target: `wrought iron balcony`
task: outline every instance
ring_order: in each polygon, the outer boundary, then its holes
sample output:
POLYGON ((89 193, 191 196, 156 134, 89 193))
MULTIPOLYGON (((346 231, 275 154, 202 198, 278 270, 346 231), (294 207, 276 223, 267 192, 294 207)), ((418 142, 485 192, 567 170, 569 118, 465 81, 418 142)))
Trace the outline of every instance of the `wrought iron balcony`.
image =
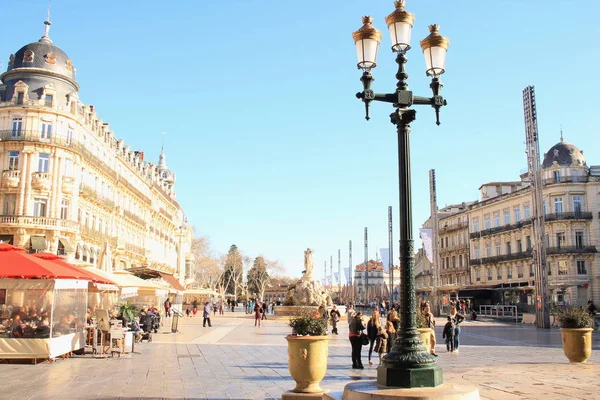
POLYGON ((565 254, 584 254, 597 253, 597 248, 594 246, 556 246, 554 247, 548 247, 546 251, 548 255, 565 254))
POLYGON ((127 210, 123 210, 123 215, 127 218, 141 226, 145 227, 145 220, 142 218, 131 212, 127 210))
POLYGON ((531 219, 529 219, 510 224, 509 224, 479 231, 470 233, 470 239, 474 239, 500 233, 509 231, 519 229, 532 223, 531 219))
POLYGON ((145 249, 139 246, 129 243, 125 243, 124 250, 127 252, 131 253, 145 257, 145 249))
POLYGON ((560 179, 550 178, 544 179, 543 182, 544 185, 560 184, 569 183, 585 183, 589 181, 589 177, 587 176, 565 176, 563 177, 558 178, 560 179))
POLYGON ((583 284, 590 283, 590 278, 586 275, 552 275, 548 277, 548 282, 550 286, 563 286, 567 287, 570 286, 574 286, 583 284))
POLYGON ((469 248, 469 244, 463 243, 465 244, 459 244, 452 246, 444 247, 439 249, 439 253, 442 254, 451 252, 455 251, 468 250, 469 248))
POLYGON ((494 264, 511 261, 523 259, 532 258, 532 251, 526 251, 524 252, 520 252, 514 253, 507 255, 502 255, 496 256, 486 257, 479 259, 472 259, 469 261, 470 265, 477 265, 494 264))
POLYGON ((467 229, 469 226, 468 222, 460 221, 461 222, 456 221, 458 222, 448 223, 438 229, 440 234, 447 233, 457 230, 462 229, 467 229))
POLYGON ((115 207, 114 201, 100 194, 94 189, 92 187, 85 184, 81 184, 80 189, 80 194, 85 197, 94 202, 112 211, 115 207))
POLYGON ((576 211, 578 212, 572 212, 550 213, 545 215, 545 221, 547 222, 551 221, 566 220, 590 220, 594 218, 592 212, 576 211))
POLYGON ((107 237, 107 236, 100 232, 96 230, 89 227, 85 226, 82 225, 80 228, 80 232, 81 236, 94 240, 98 242, 103 242, 104 238, 107 237))
POLYGON ((63 230, 76 231, 78 228, 78 223, 74 221, 46 217, 24 216, 17 216, 5 215, 0 217, 0 225, 7 226, 25 227, 58 230, 63 230))

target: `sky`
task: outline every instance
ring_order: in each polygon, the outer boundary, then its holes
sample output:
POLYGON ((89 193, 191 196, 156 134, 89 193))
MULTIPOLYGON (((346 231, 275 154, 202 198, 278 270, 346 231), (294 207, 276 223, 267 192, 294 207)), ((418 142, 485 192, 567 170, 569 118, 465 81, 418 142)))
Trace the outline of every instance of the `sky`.
MULTIPOLYGON (((225 254, 233 243, 247 256, 279 260, 290 276, 301 276, 304 249, 314 248, 315 272, 320 278, 332 255, 336 271, 339 248, 342 268, 347 267, 349 239, 353 242, 354 266, 364 260, 363 230, 369 228, 368 258, 375 258, 377 249, 387 247, 387 207, 394 207, 394 244, 398 239, 398 199, 397 142, 389 104, 372 104, 370 122, 364 120, 364 106, 354 95, 362 89, 351 33, 360 27, 362 15, 373 15, 374 25, 383 33, 373 87, 377 93, 394 92, 396 67, 384 18, 395 9, 391 0, 320 0, 140 1, 98 1, 52 0, 50 38, 70 56, 76 68, 82 102, 96 106, 97 113, 125 143, 146 153, 146 159, 158 161, 163 135, 168 166, 177 174, 177 198, 199 236, 208 237, 216 253, 225 254)), ((542 154, 559 141, 561 125, 566 139, 583 150, 589 165, 600 165, 595 97, 600 83, 595 69, 600 63, 595 40, 600 34, 600 2, 589 0, 454 0, 408 0, 406 7, 416 18, 408 64, 409 84, 415 95, 431 96, 419 41, 428 35, 428 24, 439 23, 441 33, 450 39, 443 93, 449 105, 441 110, 441 126, 435 126, 434 110, 419 105, 411 136, 413 223, 417 248, 421 246, 417 228, 429 217, 428 170, 436 169, 438 207, 478 199, 481 183, 516 179, 526 167, 522 91, 527 85, 535 85, 542 154)), ((6 1, 0 32, 0 55, 4 71, 10 54, 42 36, 47 0, 6 1)))

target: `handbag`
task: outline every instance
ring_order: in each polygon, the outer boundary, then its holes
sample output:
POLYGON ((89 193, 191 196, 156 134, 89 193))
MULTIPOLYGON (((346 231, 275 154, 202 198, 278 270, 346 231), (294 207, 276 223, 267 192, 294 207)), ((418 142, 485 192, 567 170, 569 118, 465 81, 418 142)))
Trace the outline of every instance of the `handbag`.
POLYGON ((369 343, 369 339, 367 335, 363 332, 362 332, 360 336, 362 345, 368 345, 369 343))

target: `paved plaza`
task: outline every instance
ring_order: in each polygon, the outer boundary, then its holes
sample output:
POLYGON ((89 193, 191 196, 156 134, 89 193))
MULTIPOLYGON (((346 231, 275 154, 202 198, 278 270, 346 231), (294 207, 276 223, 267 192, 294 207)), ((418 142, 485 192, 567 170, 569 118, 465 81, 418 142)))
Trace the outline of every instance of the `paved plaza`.
MULTIPOLYGON (((213 328, 203 328, 201 317, 180 319, 179 334, 170 334, 168 330, 154 335, 154 342, 135 345, 135 354, 127 354, 119 358, 96 359, 86 356, 35 365, 0 364, 0 375, 3 381, 0 399, 267 399, 279 399, 282 393, 294 387, 287 365, 287 343, 283 337, 290 331, 285 320, 267 319, 260 328, 255 328, 253 318, 240 312, 213 317, 213 328)), ((447 354, 441 339, 442 320, 438 319, 438 364, 443 367, 445 382, 478 384, 482 399, 510 400, 515 399, 600 399, 600 334, 594 337, 594 353, 587 364, 569 364, 562 352, 559 329, 537 330, 534 326, 466 321, 462 326, 460 354, 447 354)), ((347 383, 376 378, 377 357, 372 367, 367 365, 367 349, 363 348, 364 370, 352 370, 347 325, 342 322, 339 336, 332 336, 329 348, 328 373, 321 386, 339 396, 347 383)))

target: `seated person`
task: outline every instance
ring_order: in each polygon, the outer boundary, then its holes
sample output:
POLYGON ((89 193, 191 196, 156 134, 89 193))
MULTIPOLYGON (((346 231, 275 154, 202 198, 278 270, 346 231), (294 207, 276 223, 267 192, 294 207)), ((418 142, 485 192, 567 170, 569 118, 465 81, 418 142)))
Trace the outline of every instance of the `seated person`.
POLYGON ((67 334, 71 333, 71 328, 69 323, 69 319, 68 315, 64 315, 62 318, 61 322, 57 323, 54 327, 53 331, 61 335, 67 334))
POLYGON ((14 317, 12 323, 10 327, 10 331, 11 337, 16 338, 21 338, 24 336, 23 333, 23 323, 22 323, 20 314, 16 313, 14 317))
POLYGON ((44 317, 41 321, 39 325, 37 327, 34 332, 34 337, 37 338, 49 338, 50 334, 50 330, 48 317, 44 317))

